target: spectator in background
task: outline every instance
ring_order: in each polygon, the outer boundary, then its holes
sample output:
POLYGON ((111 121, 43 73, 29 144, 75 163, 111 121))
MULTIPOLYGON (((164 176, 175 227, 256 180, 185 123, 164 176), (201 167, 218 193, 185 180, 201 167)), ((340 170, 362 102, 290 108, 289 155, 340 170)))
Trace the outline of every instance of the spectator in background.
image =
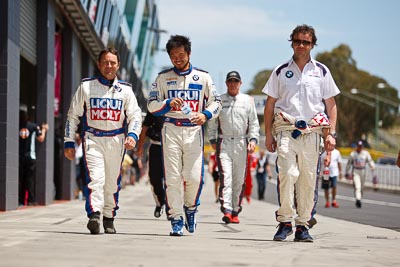
POLYGON ((256 178, 258 186, 258 199, 260 200, 264 200, 264 196, 267 184, 267 175, 270 180, 272 179, 272 175, 267 155, 264 150, 260 149, 259 154, 259 158, 257 159, 256 172, 256 178))
POLYGON ((358 141, 356 149, 350 153, 347 164, 346 169, 346 178, 348 179, 352 176, 355 197, 357 202, 355 203, 357 208, 361 208, 362 206, 361 200, 362 198, 366 176, 366 167, 368 164, 373 172, 375 168, 375 164, 369 152, 363 149, 363 140, 358 141))
MULTIPOLYGON (((130 183, 131 185, 135 185, 138 181, 139 182, 142 176, 142 172, 143 168, 142 159, 137 153, 134 148, 134 150, 127 151, 127 154, 131 157, 132 161, 131 167, 130 170, 130 183)), ((140 141, 140 136, 139 139, 140 141)))
POLYGON ((48 124, 44 123, 41 126, 29 120, 27 105, 21 105, 20 110, 19 137, 19 205, 37 205, 35 194, 36 174, 36 141, 41 143, 44 142, 48 128, 48 124))
POLYGON ((144 156, 144 146, 147 136, 150 140, 149 155, 148 165, 149 163, 148 172, 149 179, 152 189, 152 191, 156 206, 154 212, 154 217, 158 218, 162 215, 165 205, 166 201, 165 197, 166 197, 164 184, 165 182, 164 177, 164 173, 162 161, 161 133, 163 123, 163 118, 159 116, 157 117, 153 115, 148 111, 142 125, 142 129, 137 146, 137 152, 136 150, 137 157, 141 160, 144 156))
POLYGON ((244 196, 249 204, 251 201, 251 197, 252 193, 253 183, 252 183, 254 171, 256 167, 257 162, 257 158, 255 157, 254 153, 248 153, 246 171, 245 184, 244 196))
POLYGON ((400 149, 398 155, 397 159, 397 163, 396 163, 399 168, 400 166, 400 149))
POLYGON ((214 191, 216 199, 216 203, 218 203, 219 199, 218 200, 219 181, 220 178, 218 166, 216 159, 216 154, 213 150, 210 154, 209 158, 208 169, 209 173, 212 175, 214 183, 214 191))
POLYGON ((324 191, 326 203, 325 201, 325 207, 328 208, 332 205, 332 207, 336 208, 340 208, 336 200, 337 186, 337 182, 338 176, 340 180, 341 179, 343 178, 341 160, 342 162, 342 158, 339 150, 335 149, 333 151, 327 152, 325 151, 321 156, 322 160, 324 160, 324 163, 328 155, 330 155, 329 174, 329 178, 330 179, 326 180, 323 179, 321 186, 324 191), (332 202, 330 202, 329 197, 329 188, 331 188, 332 198, 332 202))
POLYGON ((75 149, 75 153, 76 179, 78 190, 77 195, 79 200, 83 200, 83 191, 86 184, 85 169, 83 157, 82 139, 79 134, 80 133, 76 133, 75 149))

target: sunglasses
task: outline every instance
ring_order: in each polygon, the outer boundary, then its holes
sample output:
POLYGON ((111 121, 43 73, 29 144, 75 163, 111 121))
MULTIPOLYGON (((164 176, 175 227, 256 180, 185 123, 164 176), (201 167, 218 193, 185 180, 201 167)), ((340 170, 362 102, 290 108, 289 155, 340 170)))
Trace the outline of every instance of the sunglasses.
POLYGON ((294 45, 299 46, 302 44, 304 46, 309 46, 313 43, 310 41, 304 40, 294 39, 292 42, 294 45))

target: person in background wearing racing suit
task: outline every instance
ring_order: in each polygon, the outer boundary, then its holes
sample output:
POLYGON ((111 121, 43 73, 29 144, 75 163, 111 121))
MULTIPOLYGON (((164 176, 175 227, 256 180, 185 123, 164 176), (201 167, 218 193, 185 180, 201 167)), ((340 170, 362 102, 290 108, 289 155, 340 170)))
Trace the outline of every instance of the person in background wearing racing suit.
POLYGON ((166 50, 174 67, 160 72, 152 86, 148 101, 148 109, 153 115, 165 117, 161 135, 164 169, 164 174, 166 185, 167 207, 172 227, 171 236, 182 236, 184 224, 188 232, 194 233, 197 225, 195 215, 200 204, 200 197, 204 179, 204 146, 203 125, 206 121, 217 117, 221 108, 220 100, 211 77, 208 72, 194 67, 190 62, 191 48, 191 42, 187 36, 175 35, 170 38, 166 45, 166 50), (183 184, 183 202, 182 199, 182 182, 183 184))
POLYGON ((294 241, 313 242, 313 239, 309 233, 307 224, 311 217, 314 205, 314 193, 316 182, 320 138, 321 134, 324 139, 324 146, 327 151, 332 151, 336 144, 336 135, 335 131, 337 112, 334 96, 340 93, 327 67, 311 57, 310 53, 317 41, 314 29, 307 25, 300 25, 295 28, 290 36, 291 46, 294 52, 293 57, 286 63, 275 68, 262 91, 268 95, 264 113, 266 140, 266 146, 269 152, 277 151, 278 155, 277 165, 279 170, 278 191, 278 201, 280 206, 276 213, 276 218, 279 223, 278 230, 274 236, 274 241, 284 241, 292 232, 292 220, 295 219, 296 229, 294 241), (296 190, 297 210, 294 209, 294 186, 296 190), (324 112, 326 106, 329 120, 324 112))
POLYGON ((369 152, 363 149, 364 142, 361 139, 357 144, 356 150, 351 152, 347 162, 345 176, 348 180, 351 176, 353 180, 354 191, 356 202, 355 204, 357 208, 361 208, 362 204, 361 203, 362 196, 363 194, 366 175, 366 165, 368 164, 373 172, 375 168, 375 164, 369 152))
POLYGON ((214 183, 214 192, 216 199, 215 203, 219 203, 219 181, 220 176, 216 159, 216 155, 215 151, 212 151, 209 156, 208 169, 209 173, 212 175, 214 183))
POLYGON ((136 153, 139 158, 143 158, 144 148, 144 144, 147 136, 150 140, 148 167, 148 174, 152 190, 153 195, 156 205, 154 212, 154 217, 158 218, 162 215, 165 203, 164 173, 162 163, 161 135, 161 131, 163 123, 163 118, 154 116, 148 111, 142 125, 142 130, 140 135, 136 153))
POLYGON ((220 175, 220 182, 219 197, 221 205, 221 210, 223 214, 222 220, 226 223, 240 223, 238 216, 242 209, 242 202, 245 186, 245 177, 248 166, 248 153, 253 153, 259 140, 259 124, 254 99, 250 96, 246 94, 240 93, 240 87, 242 83, 240 75, 237 71, 232 71, 227 74, 226 79, 227 93, 221 95, 222 109, 218 118, 209 122, 208 127, 209 137, 212 147, 216 152, 220 175))
POLYGON ((113 48, 106 48, 99 53, 97 65, 102 76, 82 80, 72 100, 67 116, 64 141, 64 156, 70 160, 74 160, 75 154, 74 144, 76 129, 82 116, 84 131, 83 145, 87 184, 84 189, 86 200, 86 211, 89 219, 87 227, 92 234, 100 234, 100 215, 103 214, 103 222, 104 232, 108 234, 115 234, 116 232, 113 221, 118 209, 118 198, 121 187, 121 165, 126 149, 130 150, 134 148, 141 130, 141 110, 134 95, 131 84, 118 80, 116 74, 120 65, 120 58, 118 52, 113 48))

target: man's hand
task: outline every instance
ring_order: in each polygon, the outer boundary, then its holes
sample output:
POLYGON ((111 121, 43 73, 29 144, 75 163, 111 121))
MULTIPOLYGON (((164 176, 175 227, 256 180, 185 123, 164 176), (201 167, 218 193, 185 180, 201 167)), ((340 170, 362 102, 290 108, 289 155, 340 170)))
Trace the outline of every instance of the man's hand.
POLYGON ((247 149, 249 153, 253 153, 254 152, 256 147, 256 143, 254 142, 249 142, 247 149))
POLYGON ((198 125, 203 125, 207 120, 207 118, 205 114, 201 113, 193 113, 193 116, 190 118, 191 122, 192 123, 198 125))
POLYGON ((173 98, 170 103, 170 107, 175 110, 179 110, 184 101, 180 98, 173 98))
POLYGON ((336 145, 336 139, 332 136, 331 135, 327 135, 324 141, 324 144, 325 150, 329 152, 330 151, 334 150, 334 149, 336 145))
POLYGON ((133 137, 129 136, 125 139, 124 145, 127 150, 131 150, 134 149, 134 148, 136 144, 136 142, 133 137))
POLYGON ((48 131, 49 127, 47 123, 42 123, 41 128, 42 132, 44 129, 44 131, 48 131))
POLYGON ((75 149, 73 148, 65 148, 64 151, 64 155, 68 160, 72 160, 71 161, 75 159, 75 149))
POLYGON ((271 152, 275 152, 276 150, 276 144, 277 144, 275 139, 271 133, 270 135, 266 136, 266 140, 265 144, 268 151, 271 152))
POLYGON ((327 154, 325 158, 324 159, 324 165, 325 167, 329 167, 331 162, 331 152, 327 152, 327 154))

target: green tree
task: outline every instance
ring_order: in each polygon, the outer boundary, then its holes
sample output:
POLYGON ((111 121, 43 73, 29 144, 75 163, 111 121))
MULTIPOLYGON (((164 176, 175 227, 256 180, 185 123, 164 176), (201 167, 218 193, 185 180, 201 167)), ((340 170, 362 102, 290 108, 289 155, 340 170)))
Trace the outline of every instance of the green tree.
MULTIPOLYGON (((336 97, 338 112, 338 131, 341 138, 338 140, 340 145, 349 145, 356 140, 360 138, 363 133, 370 134, 374 134, 375 122, 375 108, 348 97, 351 96, 351 89, 356 88, 363 92, 369 93, 373 97, 369 97, 359 93, 356 97, 375 103, 376 94, 396 102, 400 103, 396 89, 391 86, 383 79, 358 68, 355 60, 352 56, 352 52, 349 46, 341 44, 330 52, 319 53, 316 57, 317 60, 328 66, 337 85, 343 93, 336 97), (377 88, 379 83, 385 83, 385 89, 377 88)), ((388 128, 394 125, 397 115, 398 109, 389 105, 380 104, 379 107, 380 120, 382 120, 382 128, 388 128)))

